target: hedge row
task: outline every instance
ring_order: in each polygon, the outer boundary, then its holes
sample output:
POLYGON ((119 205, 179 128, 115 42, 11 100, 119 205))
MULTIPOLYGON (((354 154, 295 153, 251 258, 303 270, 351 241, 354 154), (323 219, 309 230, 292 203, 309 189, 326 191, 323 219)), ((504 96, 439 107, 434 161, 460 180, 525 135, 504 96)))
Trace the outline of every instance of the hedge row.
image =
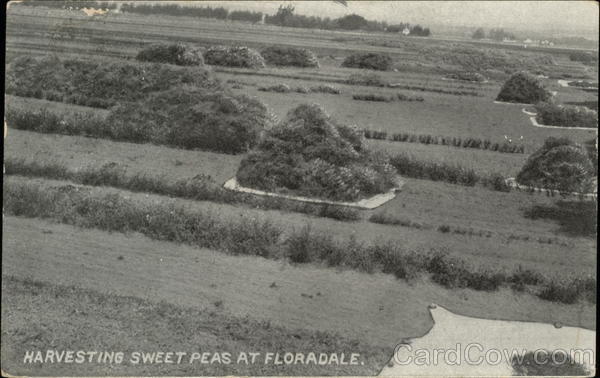
POLYGON ((200 174, 190 178, 173 181, 162 176, 140 175, 142 174, 127 175, 123 166, 116 163, 108 163, 99 168, 83 168, 76 171, 69 170, 61 164, 35 161, 30 162, 20 159, 8 159, 4 162, 5 174, 61 180, 66 180, 85 185, 102 186, 109 186, 136 192, 142 192, 203 201, 240 205, 267 210, 278 210, 301 213, 344 221, 352 221, 360 219, 360 212, 354 208, 324 204, 315 204, 279 198, 265 197, 227 190, 220 185, 210 176, 200 174))
POLYGON ((399 174, 406 177, 436 181, 442 181, 454 184, 469 186, 473 186, 478 183, 493 190, 507 192, 511 190, 505 179, 501 174, 494 173, 484 176, 477 173, 472 169, 465 168, 458 165, 443 163, 423 161, 405 153, 401 153, 392 156, 389 161, 396 169, 399 174))
POLYGON ((44 218, 81 227, 121 232, 138 232, 153 239, 183 243, 199 247, 211 248, 231 254, 260 256, 271 259, 285 259, 298 264, 314 262, 366 272, 380 272, 392 274, 398 278, 407 279, 424 274, 429 275, 434 282, 448 288, 470 288, 476 290, 493 291, 502 286, 509 286, 516 290, 529 291, 545 300, 574 303, 584 298, 595 303, 596 295, 596 280, 592 277, 549 279, 534 271, 519 269, 510 273, 504 271, 474 268, 459 258, 450 256, 443 251, 431 250, 428 254, 405 250, 396 243, 366 245, 355 240, 339 241, 328 235, 314 233, 308 226, 299 231, 286 232, 269 220, 246 219, 231 221, 201 210, 194 210, 171 203, 137 201, 118 194, 93 194, 90 188, 67 185, 55 187, 47 187, 31 182, 15 182, 9 181, 4 183, 4 208, 7 215, 44 218))
POLYGON ((560 105, 549 103, 540 103, 535 106, 537 114, 536 119, 539 123, 546 125, 570 127, 598 128, 598 112, 583 106, 560 105))
POLYGON ((501 144, 497 143, 493 143, 487 139, 438 136, 427 134, 396 133, 392 134, 382 131, 364 129, 364 134, 367 139, 388 140, 398 142, 402 142, 428 144, 450 146, 464 148, 471 148, 489 150, 504 153, 525 153, 525 145, 515 144, 505 142, 501 144))

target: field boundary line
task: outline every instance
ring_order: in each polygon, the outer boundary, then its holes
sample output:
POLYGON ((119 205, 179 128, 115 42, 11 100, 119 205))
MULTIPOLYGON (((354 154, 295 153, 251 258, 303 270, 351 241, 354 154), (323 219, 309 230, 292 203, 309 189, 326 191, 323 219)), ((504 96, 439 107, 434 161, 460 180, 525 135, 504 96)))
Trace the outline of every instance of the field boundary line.
POLYGON ((229 190, 263 196, 276 197, 294 200, 304 202, 325 204, 341 206, 353 207, 363 209, 374 209, 382 205, 395 198, 397 192, 401 190, 405 183, 405 181, 401 179, 397 180, 397 186, 387 192, 354 202, 343 202, 323 200, 315 198, 288 195, 264 191, 241 186, 234 177, 224 183, 224 187, 229 190))

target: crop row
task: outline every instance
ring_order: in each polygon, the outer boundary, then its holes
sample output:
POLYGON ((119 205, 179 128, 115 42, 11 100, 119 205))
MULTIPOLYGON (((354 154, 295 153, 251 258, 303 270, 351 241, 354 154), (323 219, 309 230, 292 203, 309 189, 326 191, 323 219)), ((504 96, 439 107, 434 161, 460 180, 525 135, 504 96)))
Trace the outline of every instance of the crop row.
POLYGON ((473 138, 469 137, 467 138, 439 136, 428 134, 397 133, 389 134, 385 131, 381 131, 364 129, 364 134, 367 139, 387 140, 401 142, 415 143, 439 145, 466 148, 482 149, 504 153, 525 153, 525 146, 520 144, 516 144, 505 142, 501 144, 497 143, 492 143, 489 139, 473 138))
POLYGON ((353 239, 345 240, 336 240, 330 235, 313 232, 308 226, 299 231, 285 232, 272 221, 243 219, 235 221, 227 220, 208 212, 191 209, 171 203, 136 201, 117 193, 101 195, 92 193, 90 187, 76 187, 72 185, 48 187, 32 182, 7 181, 4 185, 4 208, 7 215, 44 218, 81 227, 122 232, 138 232, 153 239, 183 243, 199 247, 211 248, 231 254, 260 256, 271 259, 285 259, 295 263, 319 263, 334 267, 342 267, 370 273, 378 271, 391 274, 401 279, 409 279, 424 274, 429 275, 433 282, 448 288, 468 288, 476 290, 493 291, 503 286, 508 286, 519 291, 528 291, 545 300, 572 303, 585 299, 596 302, 596 280, 592 277, 567 277, 550 279, 535 271, 519 269, 513 272, 476 268, 444 251, 432 250, 427 253, 419 253, 401 248, 398 243, 364 244, 353 239))
POLYGON ((227 190, 214 181, 211 176, 203 175, 198 175, 192 178, 172 180, 159 176, 142 175, 138 174, 128 175, 123 167, 115 163, 108 163, 99 168, 83 168, 77 171, 68 170, 65 166, 57 163, 39 162, 27 162, 21 159, 14 159, 6 158, 5 163, 5 174, 63 180, 68 180, 79 184, 99 186, 110 186, 137 192, 143 192, 195 200, 231 204, 239 204, 254 208, 269 210, 278 210, 301 213, 344 221, 351 221, 360 219, 360 214, 358 210, 343 206, 337 206, 326 204, 314 204, 279 198, 263 197, 227 190))

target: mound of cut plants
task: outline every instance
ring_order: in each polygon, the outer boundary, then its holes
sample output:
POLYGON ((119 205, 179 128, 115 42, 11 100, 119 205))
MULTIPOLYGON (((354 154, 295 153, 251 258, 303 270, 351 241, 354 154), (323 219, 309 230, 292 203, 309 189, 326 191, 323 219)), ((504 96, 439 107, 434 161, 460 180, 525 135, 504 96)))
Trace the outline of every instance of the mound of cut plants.
POLYGON ((138 61, 162 63, 172 64, 182 66, 202 66, 204 63, 203 57, 198 49, 193 49, 181 43, 169 44, 160 43, 151 45, 139 51, 136 57, 138 61))
POLYGON ((206 50, 204 54, 204 59, 206 64, 213 65, 231 67, 251 68, 256 69, 265 67, 265 60, 258 51, 244 46, 213 46, 206 50))
POLYGON ((17 96, 43 99, 100 108, 108 108, 122 102, 137 101, 146 97, 152 92, 163 91, 183 84, 213 90, 220 90, 223 86, 203 67, 183 67, 154 63, 121 61, 97 59, 91 60, 78 58, 62 59, 55 56, 34 57, 30 56, 22 56, 16 58, 7 66, 5 92, 17 96))
POLYGON ((307 49, 290 47, 274 46, 261 50, 261 54, 267 63, 271 65, 280 66, 311 67, 319 67, 319 63, 315 54, 311 51, 307 49))
POLYGON ((566 138, 557 138, 549 137, 541 148, 530 156, 526 163, 517 176, 516 180, 520 184, 565 192, 587 192, 592 184, 592 180, 596 173, 588 152, 584 147, 566 138))
POLYGON ((334 120, 317 104, 304 104, 290 111, 285 119, 278 125, 267 131, 256 149, 243 159, 237 173, 237 181, 244 186, 267 191, 339 201, 353 201, 387 191, 395 185, 396 173, 385 155, 372 152, 365 148, 362 132, 357 128, 340 124, 334 120))
POLYGON ((113 108, 106 122, 111 128, 113 138, 141 142, 148 142, 171 145, 188 149, 202 149, 234 154, 247 151, 257 144, 261 131, 270 125, 271 116, 266 107, 259 101, 243 95, 234 95, 224 91, 213 91, 202 88, 184 86, 156 93, 141 101, 121 104, 113 108))
POLYGON ((374 53, 359 53, 348 56, 342 63, 342 67, 357 68, 385 71, 392 69, 393 59, 387 54, 374 53))
POLYGON ((526 72, 519 72, 514 74, 506 81, 496 99, 498 101, 531 104, 548 101, 551 97, 551 93, 547 90, 545 88, 537 77, 526 72))

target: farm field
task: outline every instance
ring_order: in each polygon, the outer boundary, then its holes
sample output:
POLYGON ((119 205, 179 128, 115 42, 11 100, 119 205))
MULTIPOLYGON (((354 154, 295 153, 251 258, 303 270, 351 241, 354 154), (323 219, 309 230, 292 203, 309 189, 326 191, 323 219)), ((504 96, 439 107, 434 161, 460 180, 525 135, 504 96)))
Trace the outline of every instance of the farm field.
MULTIPOLYGON (((332 272, 329 268, 299 267, 254 257, 226 256, 221 253, 158 242, 136 235, 109 234, 92 230, 81 230, 44 221, 8 217, 5 223, 4 245, 10 253, 5 256, 5 268, 14 276, 65 286, 77 286, 79 290, 92 290, 104 294, 138 298, 151 303, 163 303, 193 310, 214 311, 221 317, 226 313, 239 319, 256 319, 269 322, 274 327, 283 326, 292 331, 296 328, 310 330, 298 331, 302 337, 313 331, 321 331, 339 335, 344 340, 361 340, 360 351, 373 359, 364 372, 375 373, 379 362, 374 355, 379 349, 391 353, 390 346, 405 337, 421 336, 432 326, 426 306, 433 302, 467 315, 490 316, 501 319, 554 322, 595 329, 594 308, 588 305, 557 305, 524 295, 518 296, 506 291, 491 294, 467 290, 443 290, 425 281, 403 286, 387 275, 364 274, 348 271, 332 272), (19 238, 6 237, 19 229, 19 238), (44 270, 35 269, 40 265, 46 266, 44 270), (66 240, 71 248, 64 248, 66 240), (234 270, 243 274, 229 274, 234 270), (110 245, 105 244, 110 235, 110 245), (361 285, 351 284, 359 280, 361 285), (223 297, 222 304, 215 306, 223 297)), ((23 336, 11 335, 11 340, 20 341, 35 332, 41 340, 60 334, 60 342, 91 343, 93 333, 102 332, 101 324, 114 319, 129 325, 128 312, 120 313, 122 306, 118 298, 107 301, 120 303, 100 311, 102 322, 88 320, 85 324, 93 330, 84 332, 91 338, 77 338, 79 320, 58 324, 52 319, 65 317, 65 313, 95 313, 86 302, 75 304, 68 300, 69 290, 61 290, 57 296, 62 306, 42 306, 50 310, 50 322, 23 336)), ((169 336, 159 342, 163 347, 174 348, 199 342, 203 346, 224 342, 209 328, 198 334, 181 332, 179 339, 169 336)), ((10 296, 3 298, 4 303, 32 309, 48 299, 32 293, 46 290, 38 287, 26 297, 33 302, 10 296)), ((110 348, 111 344, 120 345, 110 326, 111 337, 97 346, 110 348)), ((6 277, 3 284, 10 286, 28 286, 6 277)), ((150 337, 166 335, 161 326, 150 337)), ((136 334, 132 330, 120 335, 128 338, 136 334)), ((137 336, 131 339, 129 348, 135 348, 137 336)), ((211 371, 194 370, 194 373, 207 374, 211 371)), ((175 327, 168 320, 165 327, 175 327)), ((349 342, 345 347, 358 348, 349 342)))
MULTIPOLYGON (((119 129, 109 122, 121 105, 143 104, 144 98, 105 108, 68 104, 75 86, 58 89, 52 102, 43 93, 25 97, 5 93, 5 113, 23 115, 19 128, 7 121, 5 146, 2 297, 2 370, 25 375, 377 375, 402 339, 424 335, 433 327, 427 306, 433 302, 457 314, 483 318, 542 322, 596 329, 597 200, 586 201, 570 196, 529 193, 508 188, 504 179, 517 176, 530 157, 551 137, 566 137, 579 145, 597 139, 597 130, 535 128, 523 110, 533 111, 531 105, 494 103, 509 74, 522 69, 535 73, 557 104, 597 103, 597 93, 559 85, 558 79, 598 81, 597 67, 569 60, 569 49, 531 49, 426 38, 399 38, 388 34, 314 30, 185 17, 111 13, 89 17, 82 12, 11 5, 7 20, 7 63, 28 55, 138 64, 135 58, 141 48, 156 42, 181 42, 205 50, 213 45, 241 45, 259 49, 274 45, 308 48, 318 56, 319 68, 265 66, 259 69, 205 65, 208 75, 218 78, 226 95, 207 104, 200 103, 179 119, 193 120, 203 127, 222 120, 205 120, 203 111, 219 108, 227 132, 245 121, 241 104, 264 104, 265 119, 257 138, 262 141, 301 104, 316 104, 340 124, 357 126, 365 147, 388 158, 395 177, 400 170, 392 158, 407 155, 432 171, 453 168, 477 178, 471 182, 425 174, 401 178, 404 184, 393 199, 372 211, 335 206, 312 209, 263 198, 237 197, 222 187, 263 145, 250 141, 235 153, 186 144, 186 138, 203 141, 189 128, 176 145, 166 138, 135 140, 134 134, 117 134, 133 123, 157 131, 159 122, 149 122, 146 113, 130 113, 119 129), (120 365, 44 366, 21 364, 23 350, 65 347, 76 349, 224 350, 357 352, 364 364, 353 366, 271 366, 215 365, 176 366, 120 365), (448 145, 390 140, 394 134, 472 139, 498 145, 524 147, 522 151, 448 145), (394 60, 390 71, 378 71, 341 67, 342 60, 356 52, 386 53, 394 60), (81 115, 102 121, 107 132, 95 134, 76 122, 59 132, 31 121, 30 114, 42 114, 62 126, 81 115), (487 81, 479 83, 446 79, 451 73, 483 71, 487 81), (388 133, 386 140, 362 138, 363 130, 388 133), (163 231, 153 229, 155 219, 172 219, 163 231), (390 101, 360 101, 355 95, 382 96, 390 101), (355 81, 369 76, 383 85, 368 85, 355 81), (266 87, 290 86, 288 92, 266 91, 266 87), (226 245, 225 239, 241 240, 239 249, 226 245), (323 86, 338 88, 340 93, 324 93, 323 86), (385 252, 387 260, 376 260, 385 252)), ((158 119, 177 122, 165 109, 150 109, 158 119)), ((204 101, 207 89, 190 92, 204 101)), ((264 121, 257 116, 247 123, 264 121)))

